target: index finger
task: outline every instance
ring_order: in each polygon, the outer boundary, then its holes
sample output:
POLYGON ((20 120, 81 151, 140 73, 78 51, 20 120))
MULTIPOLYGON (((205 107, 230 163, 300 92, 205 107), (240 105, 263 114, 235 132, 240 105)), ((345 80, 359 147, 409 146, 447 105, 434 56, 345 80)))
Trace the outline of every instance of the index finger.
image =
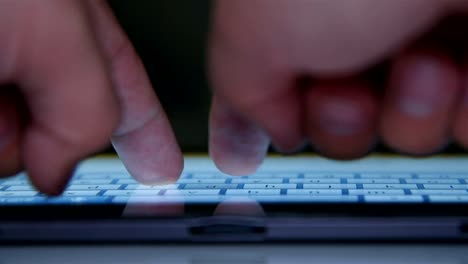
POLYGON ((180 175, 183 165, 182 155, 165 113, 154 92, 143 65, 129 40, 119 25, 105 1, 88 0, 88 4, 98 40, 110 66, 114 86, 122 108, 122 119, 112 137, 112 143, 129 172, 138 180, 144 183, 159 183, 175 181, 180 175))

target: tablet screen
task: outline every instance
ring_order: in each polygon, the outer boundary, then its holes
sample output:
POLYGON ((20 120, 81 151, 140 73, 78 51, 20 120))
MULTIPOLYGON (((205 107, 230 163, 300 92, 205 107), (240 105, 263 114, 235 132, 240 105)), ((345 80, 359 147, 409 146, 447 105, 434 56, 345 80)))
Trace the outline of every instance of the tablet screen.
POLYGON ((84 206, 88 205, 97 206, 111 205, 125 207, 126 209, 156 207, 160 210, 161 206, 176 211, 182 206, 193 204, 219 205, 225 203, 229 204, 288 205, 306 204, 311 205, 396 204, 400 205, 435 204, 468 204, 468 161, 468 157, 463 156, 420 158, 408 158, 396 156, 373 156, 355 161, 334 161, 314 156, 308 157, 269 157, 255 174, 240 176, 232 176, 220 173, 208 157, 186 157, 185 168, 177 182, 172 184, 147 186, 140 184, 129 175, 120 161, 115 158, 96 158, 85 161, 78 167, 72 179, 63 194, 58 197, 48 197, 38 192, 30 185, 25 173, 0 181, 0 206, 84 206))

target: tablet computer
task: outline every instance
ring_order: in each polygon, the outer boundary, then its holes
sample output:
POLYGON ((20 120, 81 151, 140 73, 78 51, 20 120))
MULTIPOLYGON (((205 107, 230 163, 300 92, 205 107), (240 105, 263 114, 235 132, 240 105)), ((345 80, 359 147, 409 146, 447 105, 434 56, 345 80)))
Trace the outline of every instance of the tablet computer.
POLYGON ((412 158, 388 155, 376 155, 354 161, 335 161, 315 156, 279 157, 268 157, 258 171, 252 175, 232 176, 221 173, 207 156, 190 155, 185 157, 185 169, 176 183, 150 186, 140 184, 131 177, 117 157, 97 157, 81 162, 62 196, 48 197, 37 192, 29 183, 27 175, 23 173, 11 178, 0 180, 0 242, 168 242, 293 241, 380 240, 384 241, 417 240, 451 240, 462 241, 468 239, 468 156, 459 155, 424 158, 412 158))

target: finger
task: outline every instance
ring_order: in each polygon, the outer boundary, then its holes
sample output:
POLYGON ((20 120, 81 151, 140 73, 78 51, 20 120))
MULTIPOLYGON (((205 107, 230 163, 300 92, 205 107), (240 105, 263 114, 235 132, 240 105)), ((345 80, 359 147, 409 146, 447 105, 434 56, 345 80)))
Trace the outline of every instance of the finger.
POLYGON ((370 86, 366 84, 352 80, 345 80, 331 83, 323 82, 319 82, 306 92, 305 96, 306 114, 306 131, 312 143, 318 151, 327 156, 339 159, 344 159, 357 158, 368 153, 375 143, 377 138, 377 134, 378 100, 370 86))
POLYGON ((446 145, 450 137, 450 129, 460 88, 461 76, 457 67, 451 59, 438 52, 421 49, 408 52, 398 57, 394 64, 390 78, 390 84, 385 95, 382 117, 380 125, 381 134, 386 143, 399 151, 419 155, 431 153, 446 145))
POLYGON ((240 115, 232 109, 218 97, 214 96, 212 103, 212 107, 210 115, 210 128, 209 141, 210 155, 219 169, 224 172, 233 175, 245 175, 253 173, 262 162, 266 154, 269 144, 269 138, 262 129, 244 117, 240 115))
POLYGON ((453 121, 452 134, 455 140, 464 147, 468 149, 468 67, 466 64, 462 75, 462 79, 460 97, 458 101, 458 106, 456 110, 455 116, 453 121))
POLYGON ((279 150, 285 152, 293 152, 303 144, 303 137, 301 123, 301 109, 298 91, 295 86, 295 73, 288 69, 278 69, 261 55, 255 53, 255 48, 251 48, 252 54, 244 54, 236 48, 231 46, 221 33, 214 33, 211 41, 210 58, 210 69, 211 81, 214 93, 240 115, 246 117, 248 121, 256 124, 269 135, 275 147, 279 150))
POLYGON ((27 1, 10 1, 9 11, 17 14, 8 25, 18 30, 4 37, 14 42, 14 50, 2 49, 0 51, 5 53, 14 52, 15 58, 10 66, 13 70, 12 80, 17 82, 23 93, 31 114, 31 120, 25 131, 22 147, 22 158, 31 180, 40 191, 49 194, 57 194, 61 192, 78 161, 108 144, 108 139, 115 127, 119 116, 118 105, 107 72, 105 62, 98 49, 94 40, 81 2, 73 1, 52 0, 47 2, 27 1))
POLYGON ((153 90, 143 65, 125 34, 120 27, 105 1, 99 1, 89 0, 88 4, 97 36, 103 51, 109 63, 113 81, 122 109, 122 119, 112 138, 112 142, 118 154, 131 174, 138 180, 145 183, 158 183, 175 181, 180 175, 183 165, 182 155, 166 116, 153 90))
POLYGON ((22 135, 27 117, 25 112, 26 106, 20 93, 14 86, 0 87, 0 177, 7 176, 11 176, 17 173, 22 169, 21 152, 21 145, 22 135))

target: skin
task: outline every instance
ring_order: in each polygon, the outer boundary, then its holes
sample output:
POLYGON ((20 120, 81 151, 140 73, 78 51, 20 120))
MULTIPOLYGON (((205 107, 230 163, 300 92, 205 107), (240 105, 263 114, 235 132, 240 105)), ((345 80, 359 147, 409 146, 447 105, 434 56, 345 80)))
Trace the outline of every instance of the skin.
POLYGON ((218 0, 216 5, 211 40, 210 66, 214 95, 211 117, 211 154, 220 169, 233 174, 246 174, 245 168, 256 168, 261 162, 270 139, 276 148, 284 152, 295 152, 307 141, 326 156, 338 159, 351 159, 360 157, 371 151, 376 141, 381 140, 396 151, 414 155, 426 155, 441 150, 451 139, 468 148, 468 106, 466 96, 468 67, 459 61, 460 56, 453 56, 453 43, 461 43, 464 25, 459 23, 443 29, 435 28, 441 19, 466 10, 467 1, 418 0, 377 0, 298 0, 292 1, 270 0, 236 1, 218 0), (366 73, 385 61, 389 67, 385 70, 386 82, 375 84, 366 73), (232 128, 230 120, 243 124, 232 128), (224 101, 225 107, 216 106, 217 101, 224 101), (250 142, 234 148, 236 142, 250 142), (269 141, 257 134, 269 135, 269 141), (437 37, 433 31, 444 34, 437 37))
MULTIPOLYGON (((210 154, 220 169, 233 175, 253 172, 263 159, 271 140, 280 151, 293 152, 308 141, 329 157, 345 159, 358 157, 368 152, 378 137, 397 150, 411 154, 426 154, 435 151, 452 138, 468 148, 468 106, 465 94, 467 69, 443 49, 418 47, 420 36, 431 30, 440 18, 466 8, 466 1, 450 0, 334 0, 297 0, 293 1, 267 0, 240 1, 218 0, 215 5, 210 51, 210 75, 214 93, 210 127, 210 154), (362 72, 385 60, 391 61, 383 96, 376 94, 374 84, 362 76, 362 72), (296 82, 303 75, 307 81, 296 82)), ((153 90, 140 60, 105 2, 100 0, 51 0, 38 2, 34 0, 5 0, 0 2, 0 84, 0 175, 8 176, 25 169, 34 185, 42 192, 53 195, 61 193, 78 161, 107 145, 110 139, 129 172, 142 183, 163 183, 177 179, 183 166, 182 156, 166 116, 153 90)))
POLYGON ((165 114, 152 88, 144 69, 131 44, 116 21, 105 1, 50 0, 43 2, 31 0, 5 0, 0 3, 0 35, 2 40, 0 44, 0 81, 4 84, 15 84, 14 88, 0 90, 0 101, 8 103, 1 104, 0 117, 0 175, 9 176, 23 169, 27 170, 31 181, 40 191, 53 195, 60 193, 71 175, 74 167, 79 160, 97 151, 107 145, 110 139, 127 168, 135 178, 145 183, 172 181, 178 177, 183 165, 182 156, 165 114))

